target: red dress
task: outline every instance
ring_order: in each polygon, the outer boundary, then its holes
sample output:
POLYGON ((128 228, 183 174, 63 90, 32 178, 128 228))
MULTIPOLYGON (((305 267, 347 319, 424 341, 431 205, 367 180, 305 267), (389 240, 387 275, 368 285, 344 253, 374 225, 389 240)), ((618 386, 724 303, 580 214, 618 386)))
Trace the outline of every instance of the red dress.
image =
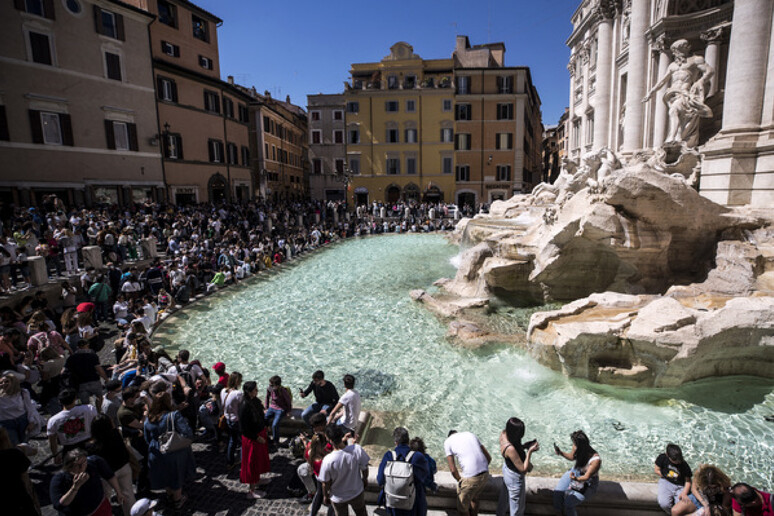
POLYGON ((263 444, 242 435, 242 458, 240 476, 240 482, 247 484, 256 484, 260 481, 261 474, 270 472, 270 461, 268 447, 268 439, 266 427, 257 434, 264 440, 263 444))

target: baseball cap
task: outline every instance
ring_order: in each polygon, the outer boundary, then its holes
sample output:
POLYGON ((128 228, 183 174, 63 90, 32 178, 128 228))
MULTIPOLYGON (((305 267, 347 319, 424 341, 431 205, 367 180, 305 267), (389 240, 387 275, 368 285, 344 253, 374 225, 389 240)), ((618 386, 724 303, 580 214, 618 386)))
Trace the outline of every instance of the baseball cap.
POLYGON ((147 498, 142 498, 133 505, 131 509, 131 516, 144 516, 146 512, 154 508, 159 502, 155 500, 151 500, 147 498))
POLYGON ((222 362, 217 362, 217 363, 213 365, 213 369, 217 372, 221 371, 225 371, 226 367, 224 363, 222 362))

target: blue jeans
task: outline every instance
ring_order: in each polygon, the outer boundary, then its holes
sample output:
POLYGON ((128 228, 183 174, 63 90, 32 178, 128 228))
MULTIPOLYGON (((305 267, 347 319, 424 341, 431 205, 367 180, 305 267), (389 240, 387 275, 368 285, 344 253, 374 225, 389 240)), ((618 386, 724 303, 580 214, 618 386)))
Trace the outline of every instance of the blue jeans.
POLYGON ((313 403, 304 409, 302 413, 302 418, 306 423, 307 425, 311 426, 310 420, 311 416, 324 410, 327 412, 333 407, 330 405, 318 403, 313 403))
POLYGON ((279 443, 279 428, 280 422, 285 413, 284 410, 272 408, 267 408, 265 415, 265 421, 267 426, 271 420, 271 424, 272 440, 275 445, 279 443))
POLYGON ((241 430, 238 422, 232 422, 228 421, 228 437, 227 454, 228 464, 234 464, 236 460, 236 453, 241 440, 241 430))
POLYGON ((581 474, 575 467, 562 476, 555 488, 553 492, 553 505, 555 510, 565 516, 577 516, 576 507, 594 495, 598 488, 599 480, 597 476, 591 478, 590 484, 584 493, 580 493, 569 488, 570 482, 570 473, 574 472, 575 476, 581 476, 581 474))
POLYGON ((0 420, 0 427, 5 428, 7 432, 12 445, 14 446, 27 441, 26 436, 26 429, 29 422, 26 413, 17 418, 5 420, 0 420))
POLYGON ((526 507, 525 484, 525 475, 513 471, 504 464, 502 469, 503 481, 503 487, 499 497, 497 511, 497 516, 524 516, 526 507))

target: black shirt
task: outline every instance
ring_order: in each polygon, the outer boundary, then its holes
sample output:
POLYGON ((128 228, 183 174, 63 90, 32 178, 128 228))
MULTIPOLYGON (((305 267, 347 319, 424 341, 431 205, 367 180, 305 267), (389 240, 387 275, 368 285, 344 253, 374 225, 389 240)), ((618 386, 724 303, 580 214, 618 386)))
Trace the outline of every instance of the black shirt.
POLYGON ((323 405, 330 405, 332 409, 338 401, 339 397, 337 390, 333 384, 327 380, 323 386, 316 385, 313 380, 303 393, 306 397, 310 392, 314 391, 316 402, 323 405))
POLYGON ((31 463, 21 450, 15 448, 0 450, 0 484, 0 497, 4 513, 22 516, 37 516, 37 511, 24 483, 22 475, 27 472, 31 463))
POLYGON ((257 398, 247 398, 246 396, 240 404, 238 414, 241 431, 244 436, 252 440, 256 440, 260 432, 265 428, 264 413, 264 409, 261 401, 257 398))
POLYGON ((85 351, 79 350, 70 356, 66 361, 65 366, 71 374, 76 386, 91 381, 99 381, 100 377, 96 369, 99 364, 99 359, 96 353, 89 351, 85 351))
POLYGON ((67 506, 61 505, 59 501, 73 485, 73 475, 65 471, 61 471, 54 476, 50 485, 50 498, 55 509, 68 516, 87 516, 91 514, 102 504, 105 494, 101 479, 109 480, 115 476, 108 464, 100 457, 90 455, 87 459, 86 471, 89 476, 88 480, 79 488, 72 502, 67 506))
POLYGON ((673 464, 665 454, 660 454, 655 461, 656 466, 659 467, 662 477, 666 480, 676 485, 683 486, 685 485, 686 479, 690 479, 692 476, 692 472, 690 466, 684 461, 679 464, 673 464))

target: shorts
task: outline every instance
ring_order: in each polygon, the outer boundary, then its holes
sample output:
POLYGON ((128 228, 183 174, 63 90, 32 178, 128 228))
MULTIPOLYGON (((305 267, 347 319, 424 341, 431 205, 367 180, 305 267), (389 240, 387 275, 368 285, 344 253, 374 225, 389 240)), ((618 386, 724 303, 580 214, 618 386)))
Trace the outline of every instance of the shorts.
POLYGON ((462 515, 467 515, 469 511, 472 502, 477 501, 481 494, 488 484, 490 477, 489 472, 484 472, 478 475, 470 477, 463 477, 459 483, 457 489, 457 510, 462 515))

